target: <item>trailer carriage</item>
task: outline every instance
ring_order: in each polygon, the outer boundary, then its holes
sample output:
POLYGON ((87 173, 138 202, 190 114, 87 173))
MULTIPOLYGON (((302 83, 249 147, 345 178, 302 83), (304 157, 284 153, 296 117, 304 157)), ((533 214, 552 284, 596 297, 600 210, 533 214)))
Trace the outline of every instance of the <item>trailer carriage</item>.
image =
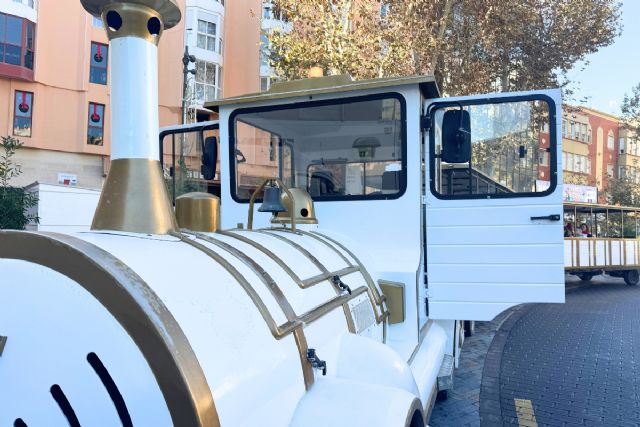
POLYGON ((565 237, 565 247, 564 251, 565 271, 569 274, 575 275, 584 281, 589 281, 595 276, 603 273, 615 277, 622 277, 628 285, 636 285, 640 280, 639 270, 640 266, 640 212, 640 208, 580 203, 564 203, 565 237), (589 233, 581 233, 580 225, 585 225, 589 233))

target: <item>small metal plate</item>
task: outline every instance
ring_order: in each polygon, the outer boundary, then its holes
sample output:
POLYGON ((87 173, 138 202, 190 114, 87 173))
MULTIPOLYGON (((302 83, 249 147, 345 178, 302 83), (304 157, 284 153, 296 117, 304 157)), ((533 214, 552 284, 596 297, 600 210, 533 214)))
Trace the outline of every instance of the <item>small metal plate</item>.
POLYGON ((403 283, 380 280, 377 282, 386 298, 387 307, 390 313, 389 320, 389 324, 393 324, 402 323, 405 319, 405 308, 404 285, 403 283))

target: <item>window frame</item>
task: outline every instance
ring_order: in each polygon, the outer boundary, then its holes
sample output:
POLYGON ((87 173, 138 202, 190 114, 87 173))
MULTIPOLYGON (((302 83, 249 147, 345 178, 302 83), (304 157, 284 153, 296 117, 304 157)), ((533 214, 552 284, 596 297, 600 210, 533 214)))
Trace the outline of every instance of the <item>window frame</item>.
MULTIPOLYGON (((398 92, 386 92, 360 96, 328 99, 287 104, 279 104, 256 107, 239 108, 232 111, 229 117, 228 127, 229 131, 228 139, 230 174, 230 195, 236 203, 249 203, 249 198, 243 199, 239 198, 236 193, 237 181, 236 177, 237 173, 235 152, 236 136, 236 120, 238 115, 260 112, 279 111, 295 109, 319 107, 333 105, 340 105, 379 100, 394 99, 400 102, 400 143, 402 156, 401 161, 402 168, 399 180, 399 191, 393 194, 361 195, 335 196, 324 196, 318 199, 313 199, 314 203, 323 202, 336 202, 394 200, 402 198, 406 194, 407 186, 407 115, 406 100, 403 95, 398 92)), ((261 203, 263 198, 255 198, 255 202, 261 203)))
POLYGON ((110 50, 108 44, 103 43, 95 41, 91 41, 90 48, 90 52, 89 63, 90 67, 89 74, 89 83, 102 85, 105 86, 109 84, 108 77, 109 77, 108 72, 108 66, 110 50), (93 45, 95 44, 97 48, 99 45, 101 48, 106 48, 106 54, 105 63, 104 67, 97 65, 93 65, 93 58, 91 54, 93 50, 93 45), (100 82, 96 82, 91 80, 92 72, 91 72, 93 68, 101 69, 105 69, 105 83, 100 82))
POLYGON ((196 47, 203 50, 220 54, 222 53, 222 39, 219 35, 220 32, 219 27, 219 21, 215 22, 203 19, 199 16, 197 19, 196 28, 196 47), (214 30, 213 34, 206 32, 200 32, 200 22, 207 24, 207 30, 210 23, 214 26, 214 30), (198 40, 201 35, 205 37, 206 43, 204 48, 198 46, 198 40), (213 38, 213 49, 208 49, 209 43, 209 38, 213 38))
POLYGON ((33 74, 35 67, 36 24, 28 19, 27 18, 3 12, 0 12, 0 15, 5 21, 4 27, 5 31, 2 35, 3 39, 0 42, 4 47, 0 55, 0 64, 4 66, 13 67, 18 67, 27 70, 33 74), (7 41, 6 35, 9 33, 7 22, 8 17, 14 18, 20 21, 21 34, 20 39, 20 45, 7 41), (19 64, 10 63, 5 61, 7 45, 10 46, 19 48, 19 64), (31 49, 29 47, 28 38, 29 30, 31 27, 32 43, 31 49), (28 53, 31 53, 31 67, 27 66, 27 57, 28 53))
POLYGON ((23 90, 17 89, 14 92, 14 101, 13 106, 14 110, 13 115, 12 131, 12 135, 23 138, 31 138, 33 135, 33 113, 35 101, 35 96, 34 92, 27 91, 23 90), (29 136, 19 135, 15 133, 16 125, 16 120, 18 117, 16 113, 15 108, 17 101, 18 93, 23 93, 31 95, 31 103, 29 112, 30 128, 29 136))
POLYGON ((613 131, 614 130, 609 130, 608 134, 607 135, 607 149, 610 150, 615 150, 615 135, 613 131))
POLYGON ((511 96, 492 98, 480 98, 451 101, 441 101, 430 104, 427 112, 431 125, 429 131, 429 187, 432 195, 438 199, 443 200, 502 199, 529 197, 545 197, 555 192, 557 185, 557 155, 557 106, 552 98, 543 94, 532 94, 530 95, 511 96), (453 107, 512 103, 522 101, 543 101, 547 103, 549 116, 549 167, 550 183, 549 188, 541 192, 517 193, 466 194, 454 195, 440 194, 435 187, 435 125, 435 114, 440 108, 453 107))
POLYGON ((214 61, 209 61, 201 59, 197 59, 195 65, 195 69, 198 70, 198 62, 204 63, 205 81, 198 81, 199 73, 196 74, 193 80, 193 87, 195 95, 194 99, 198 102, 202 101, 204 103, 214 101, 221 98, 222 90, 221 82, 222 78, 222 66, 218 63, 214 61), (207 64, 213 65, 214 69, 214 83, 212 84, 206 82, 207 72, 207 64), (207 99, 206 94, 207 87, 213 87, 214 97, 213 99, 207 99), (203 85, 203 98, 201 99, 197 97, 197 85, 203 85))
POLYGON ((104 130, 105 125, 106 105, 96 102, 88 101, 88 109, 86 135, 87 139, 86 140, 86 145, 98 147, 104 147, 105 143, 105 139, 104 130), (102 111, 101 124, 100 126, 92 125, 90 119, 92 107, 94 105, 102 107, 102 111), (89 136, 90 138, 89 132, 90 128, 100 128, 101 130, 102 144, 93 144, 89 142, 89 136))

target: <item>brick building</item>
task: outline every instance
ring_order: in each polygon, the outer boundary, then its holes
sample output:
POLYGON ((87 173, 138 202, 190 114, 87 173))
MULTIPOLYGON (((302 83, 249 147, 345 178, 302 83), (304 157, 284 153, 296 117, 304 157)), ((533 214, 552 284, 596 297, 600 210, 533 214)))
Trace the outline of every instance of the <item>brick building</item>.
POLYGON ((622 129, 619 117, 584 107, 564 106, 562 125, 563 151, 563 171, 565 183, 587 186, 598 188, 598 203, 605 203, 605 192, 610 180, 621 177, 619 165, 626 165, 631 162, 630 157, 640 156, 640 152, 636 152, 634 156, 627 155, 624 151, 626 131, 622 129))

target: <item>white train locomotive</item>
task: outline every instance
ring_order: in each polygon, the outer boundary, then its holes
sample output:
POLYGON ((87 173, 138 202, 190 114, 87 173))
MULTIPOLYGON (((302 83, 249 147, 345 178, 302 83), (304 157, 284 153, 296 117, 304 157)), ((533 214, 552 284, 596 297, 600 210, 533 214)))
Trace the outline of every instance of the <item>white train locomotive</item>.
MULTIPOLYGON (((179 22, 180 12, 173 0, 80 0, 86 9, 104 20, 111 43, 112 107, 112 163, 90 232, 73 234, 0 231, 0 425, 244 426, 424 426, 437 391, 449 386, 443 380, 459 356, 462 337, 459 319, 485 320, 518 303, 564 301, 561 188, 558 91, 437 100, 437 87, 430 76, 359 81, 337 76, 278 84, 269 92, 224 100, 210 107, 219 109, 221 198, 193 192, 177 198, 175 214, 159 164, 157 92, 157 43, 163 31, 179 22), (264 202, 254 215, 253 201, 264 202)), ((205 159, 205 175, 211 175, 215 159, 205 159)))

